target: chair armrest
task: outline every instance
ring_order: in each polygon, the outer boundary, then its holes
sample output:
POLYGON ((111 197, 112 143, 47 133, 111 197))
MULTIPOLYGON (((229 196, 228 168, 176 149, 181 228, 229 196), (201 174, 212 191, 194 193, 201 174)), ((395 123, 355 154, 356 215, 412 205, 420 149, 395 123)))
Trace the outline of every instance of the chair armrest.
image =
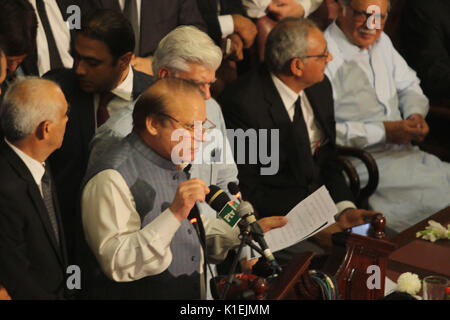
MULTIPOLYGON (((366 186, 360 189, 360 190, 356 197, 357 203, 359 205, 367 200, 375 191, 378 185, 379 181, 379 174, 377 165, 372 155, 368 152, 358 148, 342 146, 337 145, 338 157, 353 157, 357 158, 363 162, 367 169, 368 173, 368 182, 366 186)), ((356 169, 352 169, 356 172, 356 169)), ((344 171, 346 170, 344 166, 344 171)))

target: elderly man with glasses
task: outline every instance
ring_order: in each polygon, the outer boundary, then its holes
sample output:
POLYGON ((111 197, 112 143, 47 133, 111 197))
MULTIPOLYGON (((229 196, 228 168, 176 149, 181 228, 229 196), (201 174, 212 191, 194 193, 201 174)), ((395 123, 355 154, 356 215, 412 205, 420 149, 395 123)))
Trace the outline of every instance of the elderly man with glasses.
MULTIPOLYGON (((189 184, 203 192, 210 185, 216 185, 227 191, 229 182, 237 182, 237 169, 227 141, 225 124, 219 105, 211 97, 209 89, 215 78, 215 70, 219 67, 222 57, 221 51, 205 33, 191 26, 182 26, 172 31, 161 41, 154 55, 153 66, 156 74, 160 80, 156 83, 164 93, 150 112, 145 106, 150 105, 147 92, 139 99, 136 104, 120 111, 109 119, 98 131, 93 141, 87 179, 91 178, 84 190, 82 202, 84 231, 89 244, 96 255, 104 274, 97 274, 95 285, 88 284, 93 291, 89 297, 100 298, 179 298, 183 299, 211 297, 204 291, 205 283, 198 278, 200 272, 202 256, 197 246, 198 240, 186 220, 171 245, 176 262, 158 279, 150 277, 167 268, 171 256, 167 255, 168 246, 178 224, 160 222, 165 217, 176 222, 166 211, 170 207, 178 185, 189 184), (130 139, 138 141, 143 148, 143 140, 153 151, 145 149, 153 155, 150 160, 154 165, 152 171, 158 184, 149 186, 145 178, 138 177, 133 185, 123 186, 127 193, 115 196, 105 194, 100 196, 95 190, 97 185, 105 186, 112 185, 107 181, 98 181, 93 175, 106 161, 110 163, 110 152, 130 139), (146 242, 152 234, 149 230, 156 224, 157 229, 153 234, 153 241, 149 248, 146 242), (128 248, 141 246, 146 247, 127 256, 128 248), (143 139, 137 140, 136 132, 145 132, 143 139), (178 88, 169 82, 183 81, 178 88), (96 214, 106 206, 106 215, 96 214), (160 217, 151 222, 155 215, 161 213, 160 217), (148 288, 147 293, 143 294, 143 288, 148 288), (179 286, 173 285, 178 278, 179 286), (99 227, 107 223, 106 229, 99 227), (106 279, 105 274, 113 280, 106 279), (112 235, 118 239, 113 241, 112 235)), ((202 216, 216 217, 216 212, 204 203, 198 201, 197 205, 202 216)), ((135 166, 138 171, 148 163, 135 166)), ((129 155, 129 161, 135 158, 134 153, 129 155)))
MULTIPOLYGON (((430 129, 424 119, 428 110, 428 101, 421 89, 416 74, 394 48, 389 38, 383 31, 389 9, 389 0, 341 0, 339 13, 336 22, 329 26, 325 33, 329 50, 335 58, 327 65, 326 73, 332 84, 336 119, 337 143, 362 148, 372 153, 377 163, 380 175, 379 184, 376 192, 369 200, 370 207, 381 212, 387 217, 388 227, 400 232, 429 216, 433 213, 450 205, 450 165, 429 154, 422 151, 412 143, 422 142, 430 129)), ((367 174, 360 164, 356 163, 363 185, 367 180, 367 174)))

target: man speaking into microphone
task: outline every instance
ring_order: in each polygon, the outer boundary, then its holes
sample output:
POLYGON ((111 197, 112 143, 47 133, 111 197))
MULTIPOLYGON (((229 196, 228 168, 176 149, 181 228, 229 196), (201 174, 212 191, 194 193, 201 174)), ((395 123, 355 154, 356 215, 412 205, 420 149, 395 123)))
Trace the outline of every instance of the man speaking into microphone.
MULTIPOLYGON (((133 131, 92 166, 88 171, 82 197, 82 214, 85 237, 101 269, 90 289, 92 298, 127 299, 200 299, 205 297, 204 260, 217 263, 226 256, 227 250, 239 245, 238 228, 233 229, 222 220, 209 218, 200 214, 202 228, 205 234, 207 252, 205 256, 195 228, 187 218, 198 201, 203 203, 210 190, 202 180, 197 178, 191 179, 180 162, 193 162, 203 140, 205 131, 214 127, 213 123, 206 118, 205 102, 197 86, 181 79, 166 78, 157 81, 138 99, 133 112, 133 131), (181 141, 188 142, 189 148, 179 148, 181 141)), ((264 231, 284 225, 287 221, 282 217, 270 217, 258 221, 264 231)))

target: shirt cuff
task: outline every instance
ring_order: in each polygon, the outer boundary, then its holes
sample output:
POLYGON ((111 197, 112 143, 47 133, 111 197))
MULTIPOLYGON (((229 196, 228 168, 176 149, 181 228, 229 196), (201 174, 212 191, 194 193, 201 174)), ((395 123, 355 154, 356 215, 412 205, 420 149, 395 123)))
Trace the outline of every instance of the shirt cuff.
POLYGON ((335 221, 338 221, 339 216, 347 209, 357 209, 357 208, 353 202, 345 200, 346 201, 341 201, 335 204, 338 210, 338 212, 334 217, 335 221))
POLYGON ((218 19, 222 35, 222 38, 225 38, 230 35, 234 32, 234 24, 233 19, 231 15, 220 15, 222 16, 218 16, 218 19))
POLYGON ((375 124, 376 123, 369 123, 365 125, 367 134, 367 146, 370 146, 385 142, 386 134, 383 122, 375 124))
POLYGON ((149 224, 142 229, 145 230, 148 228, 152 230, 157 230, 158 235, 161 242, 162 247, 167 247, 171 242, 174 236, 181 224, 179 220, 177 219, 169 208, 165 210, 149 224))

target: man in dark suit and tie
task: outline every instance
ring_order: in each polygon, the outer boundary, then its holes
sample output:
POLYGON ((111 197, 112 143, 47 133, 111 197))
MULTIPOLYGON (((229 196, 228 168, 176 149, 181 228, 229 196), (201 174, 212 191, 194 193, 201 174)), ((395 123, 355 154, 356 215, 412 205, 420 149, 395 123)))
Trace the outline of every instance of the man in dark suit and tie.
MULTIPOLYGON (((337 160, 335 137, 335 124, 331 86, 329 81, 324 75, 325 66, 332 58, 327 49, 327 44, 322 33, 313 22, 302 18, 287 18, 281 22, 272 30, 267 39, 265 51, 265 64, 239 79, 228 87, 218 99, 222 107, 227 127, 235 129, 267 129, 271 135, 274 129, 279 130, 279 154, 271 157, 279 156, 279 169, 274 175, 261 174, 262 163, 252 164, 237 162, 241 187, 244 197, 251 201, 261 216, 282 215, 286 214, 297 204, 324 184, 329 191, 338 208, 337 225, 344 229, 351 226, 364 223, 364 218, 371 216, 373 212, 357 209, 353 202, 353 197, 346 183, 337 160)), ((277 150, 272 146, 268 146, 268 150, 277 150)), ((251 150, 247 143, 246 152, 251 150)))
POLYGON ((67 255, 65 245, 65 239, 54 185, 47 160, 50 154, 61 146, 67 121, 68 104, 59 86, 53 82, 41 79, 24 77, 18 80, 10 86, 4 98, 1 122, 5 137, 0 140, 0 172, 3 182, 0 186, 0 283, 5 287, 12 299, 60 299, 65 297, 65 279, 67 264, 67 255))
POLYGON ((133 102, 153 81, 151 77, 135 70, 130 65, 135 43, 132 27, 126 18, 120 13, 110 10, 99 10, 89 19, 76 34, 73 48, 74 62, 74 68, 59 70, 48 73, 45 77, 53 80, 60 85, 71 107, 71 116, 67 125, 67 129, 62 147, 49 158, 58 188, 58 193, 63 213, 63 220, 67 236, 70 262, 74 257, 75 245, 75 237, 82 235, 79 211, 79 194, 81 182, 86 170, 89 153, 89 144, 97 128, 105 122, 114 113, 133 102))
POLYGON ((24 74, 41 76, 50 70, 61 68, 72 68, 73 62, 70 52, 71 41, 76 31, 77 23, 83 18, 85 19, 99 7, 91 0, 28 0, 35 10, 38 22, 38 26, 35 50, 28 55, 21 64, 21 68, 24 74))
POLYGON ((197 6, 196 0, 166 0, 162 1, 142 0, 96 0, 101 8, 112 9, 118 12, 123 12, 132 24, 136 37, 136 44, 134 52, 136 57, 131 63, 136 69, 146 73, 153 74, 151 67, 151 57, 156 49, 160 40, 179 25, 193 25, 206 32, 207 28, 204 22, 197 6))

